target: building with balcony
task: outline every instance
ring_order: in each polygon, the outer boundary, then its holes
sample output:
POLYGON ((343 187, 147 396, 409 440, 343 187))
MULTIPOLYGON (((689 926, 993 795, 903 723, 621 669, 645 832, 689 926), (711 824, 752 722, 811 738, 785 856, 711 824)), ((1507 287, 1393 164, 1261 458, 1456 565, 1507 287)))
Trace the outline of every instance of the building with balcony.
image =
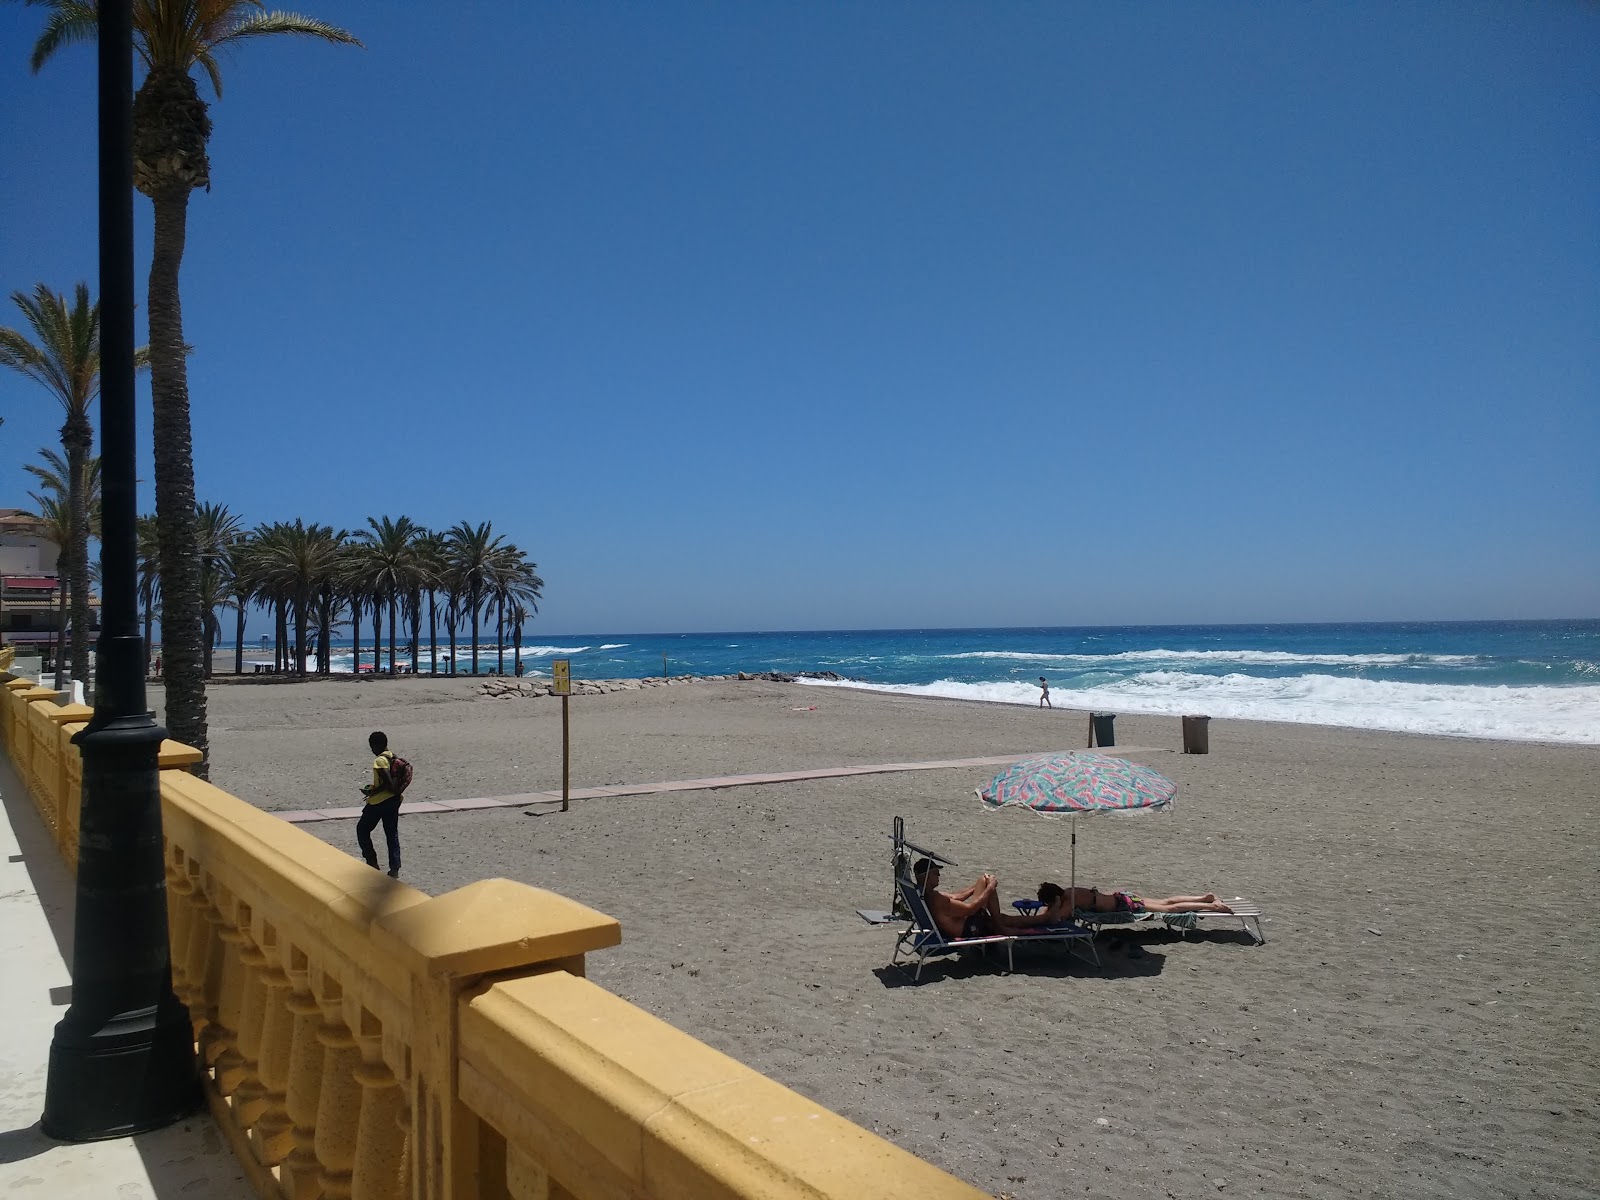
MULTIPOLYGON (((50 535, 48 526, 31 513, 14 508, 0 508, 0 642, 49 650, 61 633, 62 567, 60 548, 50 535)), ((90 596, 91 633, 99 631, 99 598, 90 596)))

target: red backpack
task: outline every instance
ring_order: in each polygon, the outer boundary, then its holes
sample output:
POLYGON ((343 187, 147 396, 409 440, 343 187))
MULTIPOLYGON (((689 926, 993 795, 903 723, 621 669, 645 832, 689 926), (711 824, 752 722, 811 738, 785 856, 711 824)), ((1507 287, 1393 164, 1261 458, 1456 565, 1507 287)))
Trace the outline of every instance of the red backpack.
POLYGON ((392 791, 398 796, 402 796, 412 782, 414 775, 413 767, 408 760, 389 751, 390 764, 388 772, 392 791))

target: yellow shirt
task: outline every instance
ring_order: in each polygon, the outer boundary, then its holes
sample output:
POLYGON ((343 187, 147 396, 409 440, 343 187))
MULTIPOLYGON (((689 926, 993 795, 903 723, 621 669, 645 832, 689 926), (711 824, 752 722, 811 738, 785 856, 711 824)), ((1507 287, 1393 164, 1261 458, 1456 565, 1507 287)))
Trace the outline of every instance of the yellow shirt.
POLYGON ((366 799, 366 804, 377 804, 391 798, 396 794, 383 786, 383 772, 392 770, 393 751, 385 751, 373 760, 371 789, 366 799))

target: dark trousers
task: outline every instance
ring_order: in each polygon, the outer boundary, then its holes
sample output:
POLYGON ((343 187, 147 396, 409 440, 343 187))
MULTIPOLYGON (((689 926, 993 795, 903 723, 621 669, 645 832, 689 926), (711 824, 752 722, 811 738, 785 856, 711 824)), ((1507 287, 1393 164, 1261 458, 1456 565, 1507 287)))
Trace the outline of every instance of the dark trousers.
POLYGON ((356 830, 357 840, 367 865, 378 868, 379 862, 371 837, 371 831, 381 820, 386 838, 390 873, 398 873, 401 863, 401 856, 398 826, 401 801, 401 796, 394 796, 379 803, 365 805, 356 830))

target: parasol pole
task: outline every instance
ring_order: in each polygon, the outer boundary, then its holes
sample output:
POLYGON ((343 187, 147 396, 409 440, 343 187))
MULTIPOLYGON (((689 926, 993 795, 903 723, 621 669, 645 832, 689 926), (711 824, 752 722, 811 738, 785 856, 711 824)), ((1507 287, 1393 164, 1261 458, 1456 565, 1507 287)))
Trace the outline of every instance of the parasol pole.
POLYGON ((1071 818, 1069 885, 1069 896, 1073 904, 1073 910, 1076 911, 1075 880, 1076 834, 1076 814, 1074 813, 1071 818))

